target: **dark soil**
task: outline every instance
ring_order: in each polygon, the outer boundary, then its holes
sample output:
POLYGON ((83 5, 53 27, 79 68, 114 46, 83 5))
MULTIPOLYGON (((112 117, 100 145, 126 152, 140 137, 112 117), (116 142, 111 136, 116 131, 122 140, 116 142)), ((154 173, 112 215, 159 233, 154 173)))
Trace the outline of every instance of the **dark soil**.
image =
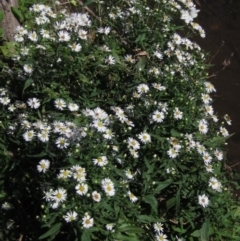
POLYGON ((235 133, 228 141, 227 164, 232 170, 239 174, 239 181, 240 179, 240 0, 194 0, 200 10, 200 11, 197 21, 206 31, 206 39, 196 39, 196 40, 204 50, 210 53, 209 60, 214 66, 209 70, 209 76, 217 74, 207 80, 213 83, 217 91, 213 97, 214 101, 213 105, 215 112, 221 116, 228 114, 232 120, 232 125, 227 128, 230 133, 235 133))

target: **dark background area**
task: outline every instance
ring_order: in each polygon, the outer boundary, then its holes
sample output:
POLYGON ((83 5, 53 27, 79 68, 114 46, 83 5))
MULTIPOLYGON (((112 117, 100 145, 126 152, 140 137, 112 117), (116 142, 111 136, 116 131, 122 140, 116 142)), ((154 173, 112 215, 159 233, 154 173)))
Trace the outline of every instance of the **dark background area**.
POLYGON ((209 53, 208 61, 215 66, 209 69, 209 76, 217 75, 207 79, 209 81, 214 85, 217 91, 213 96, 214 101, 213 105, 215 112, 220 116, 218 117, 228 114, 232 120, 232 125, 226 127, 230 134, 235 133, 228 141, 227 164, 229 168, 239 173, 240 173, 240 0, 195 0, 198 9, 200 9, 199 15, 196 21, 201 25, 206 32, 206 38, 202 39, 197 37, 196 41, 201 47, 209 53))

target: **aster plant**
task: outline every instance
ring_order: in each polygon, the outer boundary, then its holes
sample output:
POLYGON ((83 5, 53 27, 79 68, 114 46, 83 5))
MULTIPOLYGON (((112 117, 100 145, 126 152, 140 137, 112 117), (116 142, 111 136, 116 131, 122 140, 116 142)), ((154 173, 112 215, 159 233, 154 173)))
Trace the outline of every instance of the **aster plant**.
POLYGON ((146 0, 110 1, 79 1, 74 13, 67 10, 58 2, 53 6, 37 4, 30 7, 27 25, 17 27, 15 36, 16 48, 11 60, 1 70, 0 94, 1 122, 1 157, 2 209, 1 235, 7 240, 19 238, 26 240, 104 240, 109 241, 118 240, 127 241, 150 240, 164 241, 171 240, 220 240, 226 238, 236 241, 239 234, 238 222, 239 210, 229 191, 230 184, 223 169, 226 158, 225 144, 229 134, 224 124, 232 124, 227 115, 223 118, 217 116, 213 111, 211 93, 217 91, 207 79, 205 55, 199 45, 190 40, 193 33, 205 37, 203 28, 194 21, 199 11, 191 0, 146 0))

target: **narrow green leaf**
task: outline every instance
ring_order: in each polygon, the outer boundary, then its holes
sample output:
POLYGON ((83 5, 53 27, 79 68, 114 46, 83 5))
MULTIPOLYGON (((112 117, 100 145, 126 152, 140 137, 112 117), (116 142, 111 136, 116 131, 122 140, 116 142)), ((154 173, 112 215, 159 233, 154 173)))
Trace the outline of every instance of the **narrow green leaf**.
POLYGON ((29 78, 25 81, 22 93, 23 96, 25 90, 30 86, 33 81, 33 79, 31 78, 29 78))
POLYGON ((42 153, 31 155, 26 155, 29 157, 35 157, 33 158, 43 157, 47 155, 45 152, 40 152, 42 153))
POLYGON ((15 7, 11 7, 11 10, 16 19, 21 23, 24 21, 24 17, 20 10, 19 9, 15 7))
POLYGON ((191 235, 191 236, 196 237, 200 237, 201 236, 200 231, 201 230, 195 230, 191 235))
POLYGON ((87 6, 97 1, 95 0, 88 0, 87 2, 86 0, 86 4, 85 2, 83 6, 87 6))
POLYGON ((161 220, 152 216, 148 215, 140 215, 138 216, 137 217, 138 221, 143 223, 156 222, 161 222, 161 220))
POLYGON ((204 222, 200 231, 200 233, 202 241, 207 241, 209 240, 209 236, 210 220, 208 219, 207 218, 205 222, 204 222))
POLYGON ((125 224, 121 224, 123 225, 118 226, 117 230, 120 232, 131 233, 142 233, 146 231, 140 227, 133 225, 125 224))
POLYGON ((123 241, 140 241, 137 237, 124 235, 119 233, 116 233, 112 235, 114 239, 120 240, 123 241))
POLYGON ((150 204, 151 208, 152 208, 153 212, 157 214, 158 212, 158 203, 156 199, 153 195, 149 195, 144 197, 143 196, 143 201, 149 204, 150 204))
POLYGON ((53 226, 45 233, 39 237, 40 240, 46 238, 50 236, 54 236, 55 237, 59 232, 62 225, 61 223, 58 223, 53 226))
POLYGON ((176 197, 173 197, 169 199, 166 203, 167 210, 168 210, 174 206, 175 206, 176 202, 176 197))
POLYGON ((159 192, 168 186, 174 181, 170 179, 168 180, 167 180, 164 182, 160 182, 156 183, 159 185, 155 188, 154 192, 158 194, 159 192))
POLYGON ((180 133, 174 129, 171 129, 171 132, 170 130, 172 137, 180 137, 181 135, 181 133, 180 133))

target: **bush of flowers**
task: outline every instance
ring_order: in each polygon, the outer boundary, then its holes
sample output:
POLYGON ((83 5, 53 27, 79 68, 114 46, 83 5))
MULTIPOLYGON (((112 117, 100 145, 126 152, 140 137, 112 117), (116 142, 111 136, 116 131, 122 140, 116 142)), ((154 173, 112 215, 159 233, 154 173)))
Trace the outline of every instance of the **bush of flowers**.
POLYGON ((227 115, 220 119, 213 111, 211 93, 217 91, 207 79, 205 54, 198 45, 191 40, 193 33, 205 37, 204 30, 194 20, 199 12, 191 0, 131 0, 78 2, 75 12, 63 9, 63 4, 56 2, 53 7, 36 3, 30 8, 25 26, 18 26, 14 39, 16 43, 15 55, 2 67, 0 84, 1 132, 1 234, 4 240, 106 240, 136 241, 141 240, 165 241, 170 240, 237 240, 239 233, 239 209, 230 192, 230 183, 223 169, 226 156, 225 144, 229 134, 224 124, 232 124, 227 115))

